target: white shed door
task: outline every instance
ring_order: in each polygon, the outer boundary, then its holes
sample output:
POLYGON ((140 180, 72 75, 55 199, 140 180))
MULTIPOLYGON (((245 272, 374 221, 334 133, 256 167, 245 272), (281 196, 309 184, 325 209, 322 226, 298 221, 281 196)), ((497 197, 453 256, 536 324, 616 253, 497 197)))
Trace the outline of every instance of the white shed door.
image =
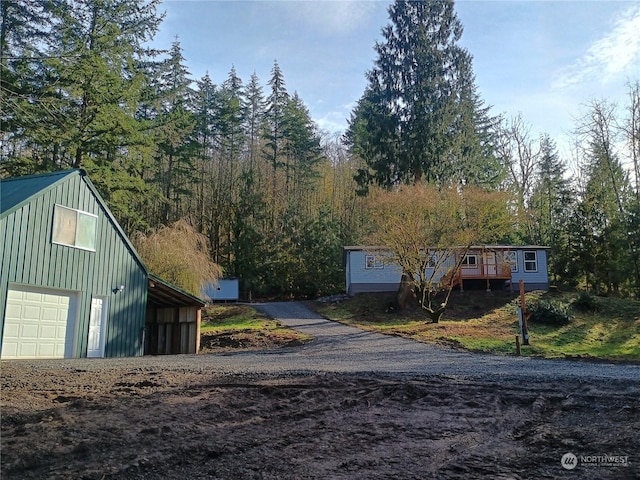
POLYGON ((68 358, 74 356, 74 351, 77 305, 77 295, 73 292, 69 292, 20 286, 15 286, 8 289, 2 346, 2 359, 31 358, 68 358))

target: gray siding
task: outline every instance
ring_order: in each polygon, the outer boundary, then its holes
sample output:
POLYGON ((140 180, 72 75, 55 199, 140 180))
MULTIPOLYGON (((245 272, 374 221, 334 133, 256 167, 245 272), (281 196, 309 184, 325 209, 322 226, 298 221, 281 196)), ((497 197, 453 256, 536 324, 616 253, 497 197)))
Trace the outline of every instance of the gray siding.
MULTIPOLYGON (((383 268, 366 268, 366 255, 375 255, 381 258, 385 258, 385 253, 378 250, 369 251, 364 247, 363 249, 351 249, 346 251, 345 259, 346 281, 346 293, 353 295, 359 293, 392 291, 397 290, 401 277, 401 269, 398 264, 385 262, 383 268)), ((523 279, 526 291, 535 290, 548 290, 549 284, 547 265, 547 252, 545 248, 530 246, 506 246, 501 248, 491 247, 498 251, 515 251, 517 255, 517 271, 512 273, 513 288, 517 290, 519 280, 523 279), (533 272, 524 272, 524 252, 535 251, 537 256, 537 270, 533 272)), ((481 250, 473 249, 469 252, 481 255, 481 250)), ((435 281, 439 280, 442 274, 436 274, 435 281)))
POLYGON ((91 296, 107 296, 109 307, 105 343, 105 356, 111 357, 143 355, 142 334, 144 325, 147 289, 147 276, 146 271, 112 222, 106 210, 80 174, 72 174, 52 188, 33 198, 27 204, 0 220, 0 240, 2 247, 0 255, 0 334, 4 323, 7 289, 11 283, 79 292, 79 310, 76 355, 80 357, 86 356, 91 296), (96 248, 94 252, 52 243, 53 214, 55 203, 97 215, 96 248), (119 285, 126 285, 122 293, 114 294, 113 289, 119 285))
POLYGON ((519 280, 523 279, 526 290, 547 290, 549 287, 548 268, 547 259, 547 251, 543 249, 527 248, 517 250, 517 272, 512 272, 512 280, 517 287, 519 280), (537 258, 537 271, 525 272, 524 257, 524 252, 530 252, 535 250, 537 258))

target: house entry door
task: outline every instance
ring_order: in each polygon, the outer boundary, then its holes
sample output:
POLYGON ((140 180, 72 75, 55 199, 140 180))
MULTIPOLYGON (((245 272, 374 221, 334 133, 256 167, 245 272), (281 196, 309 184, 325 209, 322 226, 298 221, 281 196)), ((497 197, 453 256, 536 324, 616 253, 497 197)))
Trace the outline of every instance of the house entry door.
POLYGON ((488 276, 496 276, 497 274, 497 269, 495 252, 485 252, 486 260, 487 277, 488 276))

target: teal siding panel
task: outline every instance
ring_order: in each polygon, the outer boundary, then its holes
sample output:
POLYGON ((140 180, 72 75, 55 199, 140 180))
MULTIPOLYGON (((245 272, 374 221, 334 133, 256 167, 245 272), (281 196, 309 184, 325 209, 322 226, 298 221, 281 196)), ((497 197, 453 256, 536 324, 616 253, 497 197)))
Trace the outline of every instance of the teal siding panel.
MULTIPOLYGON (((27 283, 32 283, 38 278, 42 277, 43 262, 39 261, 42 246, 39 241, 39 237, 37 231, 39 227, 36 215, 30 215, 28 223, 28 227, 27 234, 25 239, 28 243, 28 250, 30 254, 28 259, 28 263, 25 267, 25 278, 27 279, 27 283)), ((40 211, 43 209, 42 198, 38 196, 33 202, 34 211, 40 211)))
POLYGON ((15 256, 13 260, 12 272, 12 276, 17 277, 21 277, 23 272, 24 260, 26 253, 26 245, 23 239, 27 227, 29 211, 29 206, 27 206, 19 211, 19 215, 16 215, 16 221, 14 225, 14 237, 13 241, 15 256))

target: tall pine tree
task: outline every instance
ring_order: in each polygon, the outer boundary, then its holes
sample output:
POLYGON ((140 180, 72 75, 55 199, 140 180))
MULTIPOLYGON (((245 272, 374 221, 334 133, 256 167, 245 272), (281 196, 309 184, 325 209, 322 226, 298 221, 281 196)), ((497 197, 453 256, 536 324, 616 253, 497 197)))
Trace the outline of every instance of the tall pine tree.
POLYGON ((370 183, 386 186, 401 183, 418 183, 424 181, 471 183, 497 183, 500 169, 488 145, 489 139, 487 128, 496 121, 491 119, 477 96, 472 71, 470 54, 458 44, 462 34, 462 26, 455 13, 453 1, 446 0, 408 1, 398 0, 389 7, 390 24, 383 29, 384 40, 374 46, 378 56, 373 68, 367 75, 369 85, 352 115, 346 139, 353 151, 361 156, 368 166, 359 173, 358 180, 363 187, 370 183), (483 163, 482 168, 471 168, 470 163, 483 163))

